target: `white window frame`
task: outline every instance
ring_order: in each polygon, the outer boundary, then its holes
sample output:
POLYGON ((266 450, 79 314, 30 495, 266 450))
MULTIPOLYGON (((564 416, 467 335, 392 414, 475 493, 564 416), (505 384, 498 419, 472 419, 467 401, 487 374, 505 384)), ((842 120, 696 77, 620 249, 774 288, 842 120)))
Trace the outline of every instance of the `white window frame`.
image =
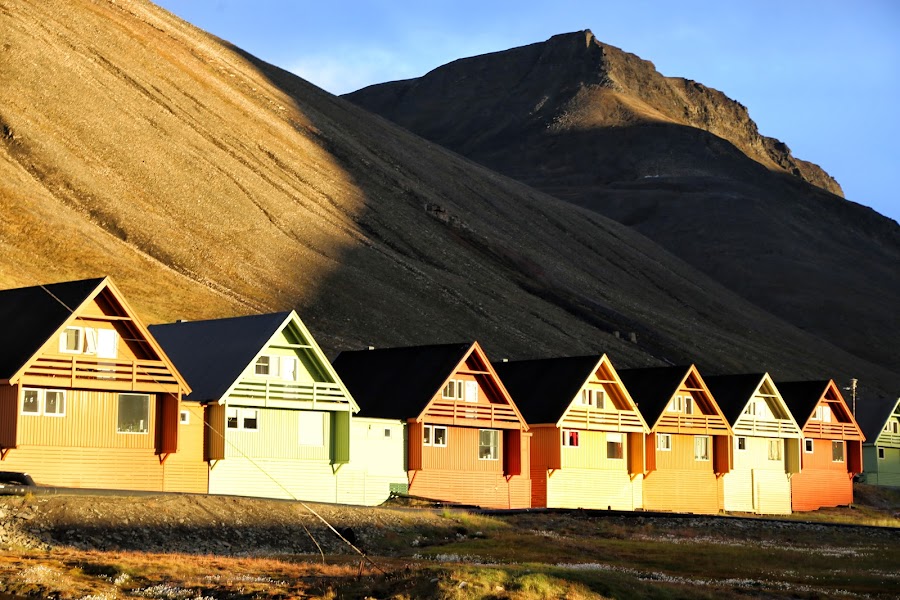
POLYGON ((675 395, 670 401, 667 407, 667 411, 670 412, 680 413, 683 412, 683 395, 675 395))
POLYGON ((226 413, 225 417, 226 423, 226 430, 238 431, 255 432, 260 430, 259 414, 259 409, 255 408, 231 406, 226 406, 226 413), (245 427, 246 414, 245 414, 255 413, 256 427, 251 428, 245 427), (236 421, 236 427, 231 427, 228 425, 229 415, 229 411, 234 413, 236 421))
POLYGON ((383 433, 383 437, 386 439, 391 439, 393 436, 393 428, 389 427, 384 427, 383 433))
POLYGON ((464 380, 460 379, 449 379, 442 390, 441 395, 442 399, 463 400, 464 394, 464 380))
POLYGON ((126 435, 148 435, 150 432, 150 419, 152 412, 152 404, 151 406, 152 395, 150 394, 127 392, 129 393, 121 393, 117 394, 116 433, 126 435), (143 431, 124 431, 120 429, 121 405, 121 401, 124 396, 145 397, 147 400, 147 414, 145 430, 143 431))
POLYGON ((656 447, 657 451, 672 451, 672 438, 671 434, 662 433, 658 433, 656 436, 656 447), (665 443, 662 442, 665 440, 665 443))
POLYGON ((768 439, 768 460, 773 461, 779 461, 783 460, 784 453, 783 450, 783 441, 780 439, 768 439))
POLYGON ((832 440, 832 463, 844 463, 846 460, 846 448, 843 440, 832 440), (839 460, 834 459, 834 453, 836 446, 836 444, 840 444, 841 450, 841 456, 839 460))
POLYGON ((814 449, 815 445, 812 438, 804 438, 803 441, 804 449, 804 453, 810 454, 814 453, 814 449))
POLYGON ((448 443, 449 431, 447 426, 433 425, 423 425, 423 445, 435 447, 446 447, 448 443), (444 443, 439 443, 436 442, 437 437, 436 432, 441 428, 444 432, 444 443))
POLYGON ((900 423, 896 420, 895 420, 890 423, 891 428, 889 433, 896 434, 900 433, 900 423))
POLYGON ((501 441, 500 430, 494 429, 479 429, 478 440, 478 460, 499 460, 500 456, 500 447, 501 441), (482 457, 481 452, 483 445, 481 442, 482 432, 488 432, 492 433, 493 443, 488 447, 493 449, 492 456, 482 457))
POLYGON ((62 389, 51 389, 27 387, 23 387, 19 406, 21 415, 32 416, 65 417, 67 410, 67 391, 62 389), (48 392, 61 394, 62 412, 48 412, 46 408, 46 396, 48 392), (38 410, 35 412, 24 411, 25 396, 25 392, 35 392, 37 395, 37 406, 38 410))
POLYGON ((278 376, 278 368, 274 366, 279 364, 276 356, 265 354, 258 356, 254 364, 254 375, 260 377, 274 377, 278 376), (267 372, 263 373, 258 372, 261 366, 264 366, 267 372), (265 365, 260 363, 265 360, 265 365))
POLYGON ((179 410, 179 425, 186 425, 190 424, 190 410, 179 410))
POLYGON ((588 406, 602 410, 605 409, 606 390, 601 388, 583 388, 581 393, 580 402, 581 406, 588 406))
POLYGON ((711 440, 710 436, 702 435, 694 435, 694 458, 695 462, 706 462, 710 461, 711 453, 711 440), (705 440, 704 445, 704 454, 700 455, 698 452, 698 440, 702 439, 705 440))
POLYGON ((736 444, 735 446, 736 450, 742 452, 747 450, 747 446, 746 444, 747 440, 747 436, 736 436, 735 440, 736 444), (743 448, 741 446, 743 442, 743 448))
POLYGON ((84 350, 85 340, 85 332, 84 327, 78 326, 69 326, 65 328, 61 334, 59 342, 59 352, 66 354, 82 354, 84 350), (70 330, 74 330, 78 332, 78 345, 77 349, 68 349, 67 345, 68 339, 68 333, 70 330))
POLYGON ((693 397, 689 395, 685 395, 683 400, 684 414, 691 415, 695 414, 695 403, 693 397))
POLYGON ((624 437, 622 433, 609 432, 605 434, 606 436, 606 458, 610 460, 625 460, 624 443, 624 437), (609 450, 610 444, 614 444, 618 446, 620 451, 620 456, 611 456, 609 450))
POLYGON ((562 445, 565 447, 570 447, 575 448, 580 447, 580 431, 575 429, 562 429, 562 445), (574 434, 574 439, 575 443, 573 445, 571 435, 574 434))
POLYGON ((832 422, 832 412, 831 407, 827 405, 820 404, 816 406, 815 413, 813 419, 828 423, 832 422))
POLYGON ((885 458, 885 448, 881 447, 877 447, 877 459, 880 460, 884 460, 885 458))

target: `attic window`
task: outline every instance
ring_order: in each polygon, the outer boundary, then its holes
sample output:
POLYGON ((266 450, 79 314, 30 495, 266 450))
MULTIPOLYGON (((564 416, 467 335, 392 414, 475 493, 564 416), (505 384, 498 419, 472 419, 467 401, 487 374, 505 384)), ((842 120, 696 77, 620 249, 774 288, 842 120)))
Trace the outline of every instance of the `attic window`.
POLYGON ((584 406, 590 406, 601 409, 605 408, 605 390, 601 389, 584 388, 582 391, 580 404, 584 406))
POLYGON ((256 375, 263 375, 267 376, 270 375, 271 369, 271 356, 261 356, 256 360, 255 371, 256 375))
POLYGON ((844 462, 844 441, 832 441, 832 462, 844 462))
POLYGON ((297 366, 298 362, 296 357, 288 356, 262 355, 257 360, 254 367, 254 373, 259 376, 280 378, 289 381, 296 381, 297 377, 297 366))
POLYGON ((892 421, 890 425, 891 425, 891 433, 895 434, 900 433, 900 423, 897 422, 899 421, 892 421))
POLYGON ((831 416, 832 412, 830 406, 820 404, 816 407, 813 419, 825 422, 831 422, 831 416))
POLYGON ((688 414, 694 414, 694 403, 693 398, 689 395, 676 395, 671 399, 667 409, 668 412, 672 412, 688 414))
POLYGON ((80 327, 67 327, 61 335, 60 342, 60 352, 69 353, 83 353, 84 330, 80 327))
POLYGON ((442 398, 451 399, 462 399, 464 391, 463 380, 450 379, 447 383, 442 392, 442 398))
POLYGON ((568 447, 579 447, 579 430, 562 429, 563 446, 568 447))

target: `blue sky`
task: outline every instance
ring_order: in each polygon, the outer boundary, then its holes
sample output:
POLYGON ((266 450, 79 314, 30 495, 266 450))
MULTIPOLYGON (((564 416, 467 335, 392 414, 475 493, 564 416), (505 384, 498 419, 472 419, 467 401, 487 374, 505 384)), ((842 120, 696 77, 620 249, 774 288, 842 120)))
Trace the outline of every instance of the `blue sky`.
POLYGON ((819 164, 841 183, 846 196, 900 222, 900 193, 894 181, 900 173, 900 2, 889 0, 783 0, 579 1, 487 0, 475 1, 337 0, 161 0, 157 3, 193 24, 339 95, 370 84, 415 77, 455 59, 542 41, 555 34, 591 28, 597 39, 652 61, 663 75, 689 78, 719 90, 748 107, 762 134, 785 141, 796 157, 819 164))

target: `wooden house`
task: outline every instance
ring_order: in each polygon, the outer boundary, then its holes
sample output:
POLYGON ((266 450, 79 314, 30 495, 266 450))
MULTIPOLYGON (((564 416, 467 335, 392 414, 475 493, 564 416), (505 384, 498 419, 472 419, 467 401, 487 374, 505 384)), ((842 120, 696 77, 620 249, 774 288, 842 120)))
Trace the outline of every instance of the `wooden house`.
POLYGON ((705 381, 734 432, 732 469, 722 477, 724 489, 724 507, 726 511, 749 512, 760 514, 791 514, 791 477, 800 471, 801 431, 771 378, 768 374, 708 376, 705 381))
POLYGON ((342 352, 334 362, 335 368, 361 407, 361 416, 402 420, 408 423, 407 449, 408 493, 415 496, 484 507, 513 508, 530 507, 531 499, 528 426, 477 342, 473 343, 439 345, 342 352))
POLYGON ((862 443, 865 438, 833 380, 821 381, 778 382, 778 388, 802 431, 801 472, 791 477, 792 499, 792 510, 797 511, 815 510, 822 507, 848 505, 853 502, 853 489, 852 484, 854 475, 862 472, 862 443))
MULTIPOLYGON (((358 406, 297 314, 288 312, 151 326, 151 330, 193 387, 187 399, 203 407, 205 461, 209 464, 209 493, 374 505, 388 498, 390 481, 350 466, 353 429, 352 418, 358 406)), ((380 432, 381 438, 372 446, 380 452, 386 441, 402 452, 403 423, 388 423, 380 432)), ((400 482, 405 482, 405 470, 398 469, 400 482)), ((359 436, 362 443, 369 439, 359 436)))
POLYGON ((495 363, 494 367, 525 418, 531 433, 531 465, 532 507, 632 510, 643 507, 642 487, 646 436, 649 429, 606 355, 594 355, 495 363))
POLYGON ((856 419, 866 439, 863 445, 863 454, 864 482, 868 484, 900 488, 900 399, 867 399, 858 403, 856 419))
POLYGON ((206 491, 206 473, 200 446, 193 443, 193 431, 184 421, 190 409, 181 399, 191 389, 108 277, 0 291, 0 459, 0 471, 28 472, 41 485, 86 488, 202 492, 206 491))
POLYGON ((683 366, 621 370, 619 375, 650 429, 646 445, 646 464, 643 485, 643 505, 645 510, 702 513, 716 513, 724 509, 724 494, 722 476, 731 470, 732 430, 695 366, 683 366))

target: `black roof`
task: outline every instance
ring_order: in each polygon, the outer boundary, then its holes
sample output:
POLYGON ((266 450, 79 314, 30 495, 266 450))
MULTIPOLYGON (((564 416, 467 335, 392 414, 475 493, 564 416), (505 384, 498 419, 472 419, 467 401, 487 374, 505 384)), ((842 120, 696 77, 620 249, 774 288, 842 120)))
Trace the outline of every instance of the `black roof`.
POLYGON ((0 291, 0 379, 9 379, 38 351, 69 317, 103 282, 104 278, 82 280, 41 285, 0 291))
POLYGON ((527 423, 555 423, 560 419, 587 379, 593 373, 602 357, 597 355, 592 356, 566 357, 493 363, 494 368, 527 423))
POLYGON ((856 420, 868 442, 874 443, 877 438, 880 434, 898 400, 891 398, 857 398, 857 409, 856 420))
POLYGON ((777 387, 786 404, 800 427, 804 427, 811 416, 816 406, 826 391, 829 381, 808 381, 776 382, 777 387))
POLYGON ((149 326, 149 330, 193 390, 185 399, 200 401, 216 401, 220 399, 284 322, 290 312, 275 313, 200 321, 191 321, 149 326))
POLYGON ((428 403, 457 366, 464 358, 474 343, 464 343, 418 346, 341 352, 333 362, 334 367, 343 382, 360 407, 359 416, 398 419, 406 419, 418 417, 428 403))
POLYGON ((690 366, 673 366, 669 367, 643 368, 619 370, 617 373, 637 406, 648 426, 652 428, 659 419, 680 384, 688 374, 690 366))
POLYGON ((748 402, 761 383, 765 374, 754 374, 725 375, 705 377, 704 381, 729 424, 733 426, 741 415, 748 402))

